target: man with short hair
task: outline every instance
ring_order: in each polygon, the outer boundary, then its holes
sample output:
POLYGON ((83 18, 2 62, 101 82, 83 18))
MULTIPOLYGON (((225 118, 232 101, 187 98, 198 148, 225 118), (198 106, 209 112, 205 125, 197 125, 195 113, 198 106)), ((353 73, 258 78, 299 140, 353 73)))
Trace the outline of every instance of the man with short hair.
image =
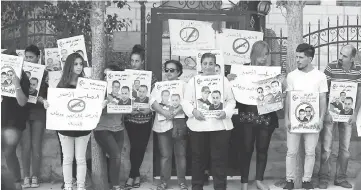
POLYGON ((159 103, 163 108, 164 109, 169 107, 169 101, 170 91, 168 90, 163 90, 161 93, 161 102, 159 103))
POLYGON ((135 102, 140 103, 148 103, 149 101, 149 97, 147 95, 148 91, 148 87, 145 85, 140 85, 138 93, 138 97, 135 100, 135 102))
POLYGON ((109 102, 109 104, 114 105, 118 105, 120 100, 120 93, 119 95, 120 87, 120 82, 118 80, 114 80, 112 83, 112 89, 111 93, 109 93, 107 98, 109 102))
POLYGON ((309 106, 308 105, 305 109, 306 116, 304 117, 309 121, 311 121, 313 119, 312 108, 309 106))
POLYGON ((299 112, 298 120, 301 122, 307 122, 310 121, 306 118, 305 111, 304 109, 300 109, 299 112))
POLYGON ((6 81, 8 85, 11 85, 12 83, 13 75, 14 77, 15 73, 13 70, 8 70, 7 73, 7 77, 6 81))
POLYGON ((291 112, 290 108, 291 100, 291 92, 294 91, 310 92, 319 93, 319 109, 320 110, 318 127, 323 128, 323 121, 327 106, 326 104, 327 80, 325 74, 313 67, 312 63, 315 52, 315 48, 308 44, 304 43, 299 45, 296 50, 296 60, 298 69, 295 70, 289 73, 287 77, 287 85, 286 89, 287 95, 285 106, 285 125, 288 129, 287 136, 287 145, 286 168, 286 178, 287 182, 284 188, 290 190, 294 188, 294 181, 296 178, 297 159, 300 141, 302 136, 305 149, 304 173, 302 179, 302 188, 307 190, 314 189, 311 181, 315 160, 315 149, 317 145, 319 137, 319 133, 293 133, 290 131, 291 127, 291 112))
POLYGON ((140 80, 134 80, 133 88, 132 95, 134 99, 138 97, 138 93, 140 86, 140 80))
POLYGON ((342 111, 341 109, 340 115, 353 115, 353 107, 352 109, 353 103, 353 98, 351 97, 346 97, 344 105, 344 109, 342 111))
MULTIPOLYGON (((356 102, 356 106, 352 114, 347 122, 333 122, 331 115, 327 112, 323 130, 321 132, 321 163, 319 173, 319 189, 327 189, 330 176, 331 165, 330 162, 330 157, 332 149, 333 135, 333 128, 338 126, 339 132, 339 147, 341 147, 339 152, 336 164, 336 172, 334 182, 335 186, 340 186, 346 188, 352 188, 352 185, 347 180, 347 170, 350 153, 349 148, 352 132, 352 125, 355 125, 358 111, 361 105, 360 98, 355 100, 356 102)), ((357 97, 361 97, 361 67, 354 64, 356 53, 356 48, 351 45, 346 45, 341 48, 338 61, 328 64, 324 72, 327 77, 328 85, 329 89, 332 81, 339 82, 351 82, 358 83, 357 97)), ((340 96, 341 102, 343 102, 343 108, 345 107, 346 97, 346 93, 341 91, 340 96)))
POLYGON ((201 95, 202 97, 197 100, 198 106, 200 109, 209 110, 209 105, 210 107, 211 103, 208 99, 209 96, 211 92, 209 87, 207 86, 203 86, 201 89, 201 95))
POLYGON ((221 66, 218 64, 216 64, 215 71, 216 74, 219 75, 221 74, 221 66))
POLYGON ((119 101, 119 105, 131 105, 131 100, 129 96, 130 96, 130 90, 128 86, 123 86, 121 89, 121 99, 119 101))
POLYGON ((216 90, 212 92, 211 97, 212 95, 212 100, 213 104, 210 105, 209 110, 222 110, 223 108, 223 103, 221 101, 221 92, 217 90, 216 90))
POLYGON ((30 80, 30 84, 29 93, 30 96, 37 96, 38 92, 37 88, 38 86, 38 79, 34 77, 33 76, 30 80))
POLYGON ((1 83, 3 86, 7 86, 8 85, 6 79, 7 79, 7 75, 6 72, 1 72, 1 83))

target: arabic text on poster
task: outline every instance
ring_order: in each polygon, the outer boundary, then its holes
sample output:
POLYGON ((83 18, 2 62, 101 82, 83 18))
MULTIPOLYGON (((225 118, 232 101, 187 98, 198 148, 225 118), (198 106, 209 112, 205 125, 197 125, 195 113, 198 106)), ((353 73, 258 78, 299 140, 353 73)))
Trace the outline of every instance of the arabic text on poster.
POLYGON ((132 96, 132 84, 131 75, 128 73, 124 71, 108 71, 106 76, 107 80, 107 98, 108 102, 107 107, 107 112, 110 113, 131 113, 132 111, 132 106, 134 102, 131 96, 132 96))
POLYGON ((149 108, 149 99, 151 90, 152 72, 152 71, 131 70, 126 69, 125 72, 129 73, 131 75, 132 87, 132 97, 134 102, 133 103, 133 108, 138 109, 142 109, 149 108))

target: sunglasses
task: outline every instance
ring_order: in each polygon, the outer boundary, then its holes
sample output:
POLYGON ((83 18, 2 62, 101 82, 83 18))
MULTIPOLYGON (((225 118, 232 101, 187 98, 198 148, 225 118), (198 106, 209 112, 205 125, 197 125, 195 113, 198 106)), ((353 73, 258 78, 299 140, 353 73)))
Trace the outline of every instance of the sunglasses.
POLYGON ((169 69, 165 69, 165 72, 168 73, 168 72, 173 73, 177 70, 175 69, 171 69, 173 68, 169 69))

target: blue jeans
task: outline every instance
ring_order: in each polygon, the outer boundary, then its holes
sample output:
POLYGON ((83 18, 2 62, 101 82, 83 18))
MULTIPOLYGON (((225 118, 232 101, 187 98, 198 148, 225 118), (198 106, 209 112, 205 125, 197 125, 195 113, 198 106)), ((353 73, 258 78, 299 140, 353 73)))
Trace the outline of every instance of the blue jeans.
POLYGON ((186 182, 185 178, 186 168, 186 139, 177 140, 172 138, 172 129, 162 133, 157 133, 159 145, 159 148, 161 156, 161 181, 166 183, 170 180, 171 176, 172 166, 172 161, 173 149, 174 147, 174 152, 176 164, 178 183, 184 183, 186 182))
POLYGON ((341 123, 329 121, 324 120, 324 127, 320 135, 322 145, 321 146, 321 163, 319 173, 319 179, 322 180, 328 181, 330 177, 330 168, 331 170, 330 156, 332 151, 333 129, 334 127, 338 127, 339 133, 339 149, 337 161, 336 166, 336 170, 335 181, 340 182, 344 181, 347 177, 346 173, 349 159, 350 155, 349 149, 352 132, 352 126, 347 123, 341 123))

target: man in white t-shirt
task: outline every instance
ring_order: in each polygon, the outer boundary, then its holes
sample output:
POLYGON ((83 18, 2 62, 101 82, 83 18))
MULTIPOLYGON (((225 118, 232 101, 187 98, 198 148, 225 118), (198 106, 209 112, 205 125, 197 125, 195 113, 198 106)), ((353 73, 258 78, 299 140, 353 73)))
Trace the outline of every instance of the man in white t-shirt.
POLYGON ((321 72, 312 66, 312 62, 315 52, 315 48, 308 44, 304 43, 299 45, 296 50, 296 60, 298 69, 288 74, 287 79, 287 88, 286 86, 287 96, 285 110, 285 125, 288 129, 287 136, 287 147, 288 149, 286 159, 286 177, 287 183, 284 189, 294 189, 294 182, 296 175, 297 155, 299 147, 301 136, 303 136, 305 145, 305 154, 304 172, 302 180, 302 188, 307 189, 314 189, 311 180, 315 159, 315 150, 319 137, 319 133, 290 133, 289 129, 291 128, 290 117, 290 111, 289 109, 291 97, 290 92, 293 91, 318 92, 320 105, 319 107, 320 113, 319 127, 322 128, 325 114, 327 108, 326 99, 326 93, 328 92, 327 79, 324 73, 321 72))

